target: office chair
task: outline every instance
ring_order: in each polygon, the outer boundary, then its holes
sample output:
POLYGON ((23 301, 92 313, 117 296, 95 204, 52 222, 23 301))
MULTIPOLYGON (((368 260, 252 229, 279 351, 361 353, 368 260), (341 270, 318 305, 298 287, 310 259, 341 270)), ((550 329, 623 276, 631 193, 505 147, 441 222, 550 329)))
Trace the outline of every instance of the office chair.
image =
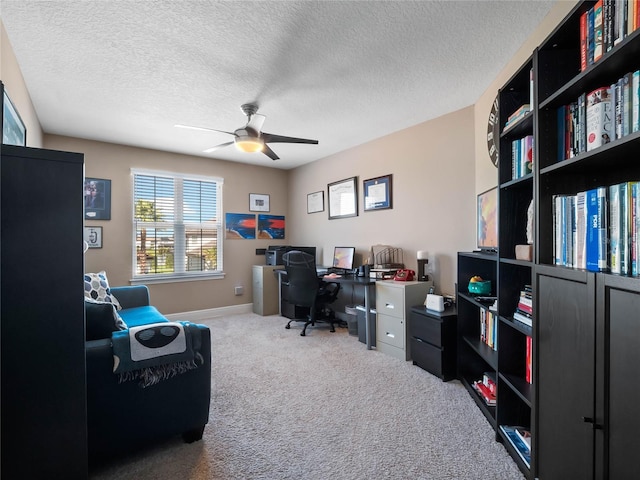
POLYGON ((331 326, 331 332, 335 332, 335 324, 341 321, 335 317, 335 313, 328 305, 336 300, 340 287, 340 283, 330 282, 325 282, 317 276, 315 259, 311 254, 295 250, 283 254, 284 265, 287 273, 288 292, 289 302, 296 305, 310 308, 306 319, 290 319, 285 328, 289 329, 292 321, 304 321, 305 325, 300 335, 305 337, 307 325, 315 326, 316 321, 328 322, 331 326))

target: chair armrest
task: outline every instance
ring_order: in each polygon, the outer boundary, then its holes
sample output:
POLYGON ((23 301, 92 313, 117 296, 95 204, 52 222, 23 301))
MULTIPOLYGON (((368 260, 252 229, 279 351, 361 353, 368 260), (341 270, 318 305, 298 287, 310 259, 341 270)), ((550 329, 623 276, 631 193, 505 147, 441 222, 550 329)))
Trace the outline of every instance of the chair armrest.
POLYGON ((110 288, 111 292, 116 298, 121 305, 123 309, 132 308, 150 305, 150 300, 148 288, 146 285, 135 285, 133 286, 124 286, 112 287, 110 288))

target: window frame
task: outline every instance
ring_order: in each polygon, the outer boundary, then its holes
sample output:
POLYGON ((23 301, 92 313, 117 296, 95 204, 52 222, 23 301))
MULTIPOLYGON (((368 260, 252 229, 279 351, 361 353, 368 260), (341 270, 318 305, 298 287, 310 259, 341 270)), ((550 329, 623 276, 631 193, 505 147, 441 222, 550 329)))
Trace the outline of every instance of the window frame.
POLYGON ((224 229, 223 212, 223 191, 224 179, 219 177, 159 170, 132 168, 130 177, 131 191, 132 253, 132 274, 130 284, 142 284, 196 281, 207 279, 220 279, 225 277, 223 258, 224 229), (135 179, 136 175, 168 178, 174 180, 174 218, 172 222, 156 222, 174 229, 174 267, 178 266, 178 257, 184 252, 186 241, 186 232, 189 222, 183 222, 184 203, 183 192, 183 181, 189 181, 216 183, 216 223, 215 221, 217 256, 217 269, 205 271, 189 271, 185 269, 185 262, 179 262, 182 267, 181 272, 140 274, 137 273, 137 239, 136 202, 135 179), (180 231, 180 239, 177 238, 180 231))

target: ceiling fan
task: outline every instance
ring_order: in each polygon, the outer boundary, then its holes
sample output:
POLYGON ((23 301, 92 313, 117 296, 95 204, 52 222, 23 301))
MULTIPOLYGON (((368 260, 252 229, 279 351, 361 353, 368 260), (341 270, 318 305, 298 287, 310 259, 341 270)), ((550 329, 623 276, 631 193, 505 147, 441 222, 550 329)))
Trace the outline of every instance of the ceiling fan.
POLYGON ((234 136, 234 140, 204 150, 205 153, 209 153, 220 148, 235 144, 238 149, 245 152, 262 152, 273 160, 279 160, 278 155, 266 144, 273 143, 287 143, 318 144, 318 140, 313 140, 279 135, 271 134, 260 131, 265 120, 265 116, 257 113, 258 109, 258 105, 254 103, 241 104, 241 109, 247 117, 247 121, 246 125, 231 132, 209 128, 177 124, 174 127, 198 130, 219 132, 228 134, 234 136))

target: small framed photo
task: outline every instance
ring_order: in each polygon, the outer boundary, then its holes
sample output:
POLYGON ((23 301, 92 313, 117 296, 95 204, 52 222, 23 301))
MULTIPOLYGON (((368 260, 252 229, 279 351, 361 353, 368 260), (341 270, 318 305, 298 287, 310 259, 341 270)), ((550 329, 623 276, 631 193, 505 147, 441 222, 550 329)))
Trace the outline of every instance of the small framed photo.
POLYGON ((111 186, 111 180, 95 178, 85 178, 84 187, 85 219, 90 220, 110 220, 111 186))
POLYGON ((84 239, 88 246, 88 248, 102 248, 102 227, 92 226, 84 226, 84 239))
POLYGON ((324 211, 324 191, 319 191, 317 192, 311 193, 307 195, 307 212, 308 214, 320 212, 324 211))
POLYGON ((249 193, 249 204, 250 202, 249 209, 250 211, 265 212, 270 212, 270 194, 261 194, 249 193))
POLYGON ((357 177, 351 177, 346 179, 328 184, 328 219, 334 219, 358 216, 357 177))
POLYGON ((363 181, 364 195, 364 211, 371 211, 392 208, 392 175, 391 174, 369 179, 363 181))

